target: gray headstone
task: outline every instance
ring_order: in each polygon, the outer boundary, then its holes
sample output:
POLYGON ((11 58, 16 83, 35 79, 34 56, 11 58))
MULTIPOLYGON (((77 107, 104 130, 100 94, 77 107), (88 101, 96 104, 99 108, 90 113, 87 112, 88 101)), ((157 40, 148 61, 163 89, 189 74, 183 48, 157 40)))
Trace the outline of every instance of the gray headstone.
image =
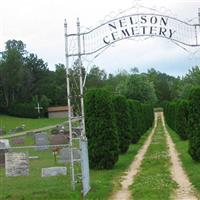
POLYGON ((26 153, 6 153, 5 156, 5 160, 6 176, 28 176, 29 174, 29 165, 28 154, 26 153))
POLYGON ((43 133, 39 133, 35 134, 35 143, 38 147, 36 148, 39 150, 44 150, 49 148, 44 145, 48 145, 49 143, 48 139, 48 135, 47 134, 42 132, 43 133))
POLYGON ((5 166, 5 153, 9 151, 8 150, 6 147, 6 144, 2 142, 0 142, 0 166, 5 166))
POLYGON ((15 137, 17 138, 13 138, 11 141, 12 144, 16 145, 20 145, 24 144, 24 138, 22 137, 15 137))
MULTIPOLYGON (((70 162, 71 156, 71 152, 70 148, 63 148, 62 150, 61 148, 60 154, 60 158, 59 163, 63 163, 70 162)), ((73 149, 73 159, 76 160, 80 159, 80 150, 78 149, 73 149)))
POLYGON ((51 144, 54 145, 66 144, 67 142, 67 137, 63 134, 59 134, 57 135, 53 135, 51 139, 51 144))
POLYGON ((42 171, 41 176, 44 177, 52 176, 65 175, 67 174, 67 168, 65 167, 52 167, 48 168, 42 168, 42 171))

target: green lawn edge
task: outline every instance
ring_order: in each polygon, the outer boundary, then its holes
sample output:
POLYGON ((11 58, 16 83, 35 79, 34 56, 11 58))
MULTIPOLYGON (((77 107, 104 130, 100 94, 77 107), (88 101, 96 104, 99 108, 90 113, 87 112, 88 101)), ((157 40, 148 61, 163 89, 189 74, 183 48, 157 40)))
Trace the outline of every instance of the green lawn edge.
POLYGON ((182 165, 188 176, 193 186, 195 187, 198 198, 200 199, 200 163, 197 162, 193 160, 192 159, 188 152, 188 148, 189 144, 188 140, 181 140, 177 133, 171 129, 172 128, 167 127, 168 131, 171 136, 174 143, 179 154, 179 157, 182 162, 182 165))

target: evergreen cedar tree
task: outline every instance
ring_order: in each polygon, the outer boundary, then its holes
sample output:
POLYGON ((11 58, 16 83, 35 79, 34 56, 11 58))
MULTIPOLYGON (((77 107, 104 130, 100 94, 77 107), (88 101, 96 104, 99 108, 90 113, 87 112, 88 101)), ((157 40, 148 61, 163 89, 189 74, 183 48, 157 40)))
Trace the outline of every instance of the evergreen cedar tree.
POLYGON ((114 116, 115 116, 117 132, 119 140, 119 148, 121 154, 126 153, 129 147, 129 145, 131 142, 131 119, 129 111, 129 106, 127 101, 125 97, 123 96, 114 96, 113 98, 112 96, 112 100, 114 111, 114 116))
POLYGON ((187 100, 179 100, 177 101, 172 102, 168 103, 165 103, 164 108, 165 118, 168 125, 175 131, 176 131, 182 140, 186 140, 188 138, 189 128, 188 120, 189 118, 189 108, 188 106, 189 104, 187 100))
POLYGON ((178 133, 182 140, 186 140, 188 137, 188 118, 189 112, 188 101, 184 100, 181 100, 177 102, 176 111, 175 118, 176 116, 176 132, 178 133))
POLYGON ((113 168, 115 164, 118 160, 119 150, 119 144, 118 137, 115 125, 115 119, 113 113, 113 108, 110 94, 106 90, 100 89, 94 89, 88 91, 85 96, 85 106, 86 128, 86 132, 88 140, 89 160, 91 168, 100 169, 109 169, 113 168))
POLYGON ((134 100, 130 100, 129 98, 128 102, 130 115, 131 123, 131 142, 132 144, 136 144, 138 141, 140 137, 140 126, 139 111, 139 107, 138 109, 139 102, 134 100))
POLYGON ((107 91, 103 89, 93 89, 87 91, 85 95, 85 110, 86 128, 86 132, 88 140, 88 144, 89 156, 90 167, 96 169, 109 169, 113 168, 118 159, 119 153, 124 153, 128 150, 130 142, 137 143, 142 134, 152 125, 153 121, 153 107, 150 105, 144 105, 137 101, 133 100, 128 100, 122 96, 117 96, 111 97, 111 94, 107 91))
POLYGON ((200 122, 200 87, 192 89, 192 90, 190 94, 189 101, 189 153, 193 159, 193 160, 200 161, 200 122))

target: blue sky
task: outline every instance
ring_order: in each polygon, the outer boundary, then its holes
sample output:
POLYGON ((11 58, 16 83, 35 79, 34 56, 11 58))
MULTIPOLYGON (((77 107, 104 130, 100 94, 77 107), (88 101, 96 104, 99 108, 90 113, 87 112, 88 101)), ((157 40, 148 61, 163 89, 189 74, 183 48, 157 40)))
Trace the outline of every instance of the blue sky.
MULTIPOLYGON (((82 26, 89 27, 94 27, 109 18, 108 15, 112 15, 120 10, 127 9, 134 5, 138 4, 160 10, 165 14, 175 17, 184 21, 192 20, 191 23, 197 23, 198 18, 197 12, 200 5, 200 1, 189 1, 155 0, 147 1, 143 0, 139 1, 129 0, 124 1, 120 0, 103 0, 99 1, 89 0, 75 0, 71 1, 61 0, 20 0, 16 1, 10 0, 0 0, 1 4, 0 19, 0 51, 4 50, 5 42, 9 39, 13 39, 22 40, 27 46, 27 50, 35 53, 46 62, 49 64, 49 68, 53 70, 56 63, 65 63, 64 50, 64 37, 63 22, 66 17, 71 33, 76 27, 76 18, 79 17, 82 26)), ((155 38, 144 41, 134 41, 126 40, 117 43, 95 59, 90 64, 95 64, 109 73, 115 73, 120 69, 124 69, 128 70, 133 67, 138 67, 141 72, 145 71, 150 68, 154 68, 162 72, 177 76, 178 75, 182 76, 193 66, 200 65, 200 50, 195 55, 191 54, 199 49, 188 49, 190 53, 185 51, 168 40, 155 38)))

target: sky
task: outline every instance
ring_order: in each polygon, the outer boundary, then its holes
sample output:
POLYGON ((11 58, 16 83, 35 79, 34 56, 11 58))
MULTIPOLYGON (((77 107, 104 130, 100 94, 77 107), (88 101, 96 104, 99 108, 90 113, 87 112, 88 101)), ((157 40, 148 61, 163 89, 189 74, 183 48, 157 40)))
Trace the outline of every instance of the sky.
MULTIPOLYGON (((0 0, 0 51, 4 50, 6 41, 10 39, 22 40, 26 45, 28 51, 36 54, 46 62, 51 70, 55 70, 55 64, 61 63, 65 63, 64 40, 64 19, 66 19, 68 24, 68 29, 70 33, 74 33, 76 26, 77 17, 79 17, 81 25, 81 30, 85 30, 85 27, 94 27, 100 24, 107 19, 110 19, 112 15, 117 14, 120 10, 124 10, 136 5, 140 5, 161 10, 166 14, 187 22, 198 23, 198 8, 200 8, 200 1, 187 1, 161 0, 157 1, 131 0, 100 0, 98 1, 90 0, 19 0, 15 1, 11 0, 0 0)), ((200 48, 190 48, 186 51, 173 43, 170 40, 157 38, 136 41, 128 40, 124 40, 116 43, 101 54, 95 59, 91 61, 91 58, 83 58, 90 61, 84 64, 88 66, 96 65, 103 69, 108 73, 116 73, 120 70, 129 70, 134 67, 138 68, 140 72, 144 72, 151 68, 155 68, 156 70, 176 76, 183 76, 192 67, 200 64, 200 48)))

